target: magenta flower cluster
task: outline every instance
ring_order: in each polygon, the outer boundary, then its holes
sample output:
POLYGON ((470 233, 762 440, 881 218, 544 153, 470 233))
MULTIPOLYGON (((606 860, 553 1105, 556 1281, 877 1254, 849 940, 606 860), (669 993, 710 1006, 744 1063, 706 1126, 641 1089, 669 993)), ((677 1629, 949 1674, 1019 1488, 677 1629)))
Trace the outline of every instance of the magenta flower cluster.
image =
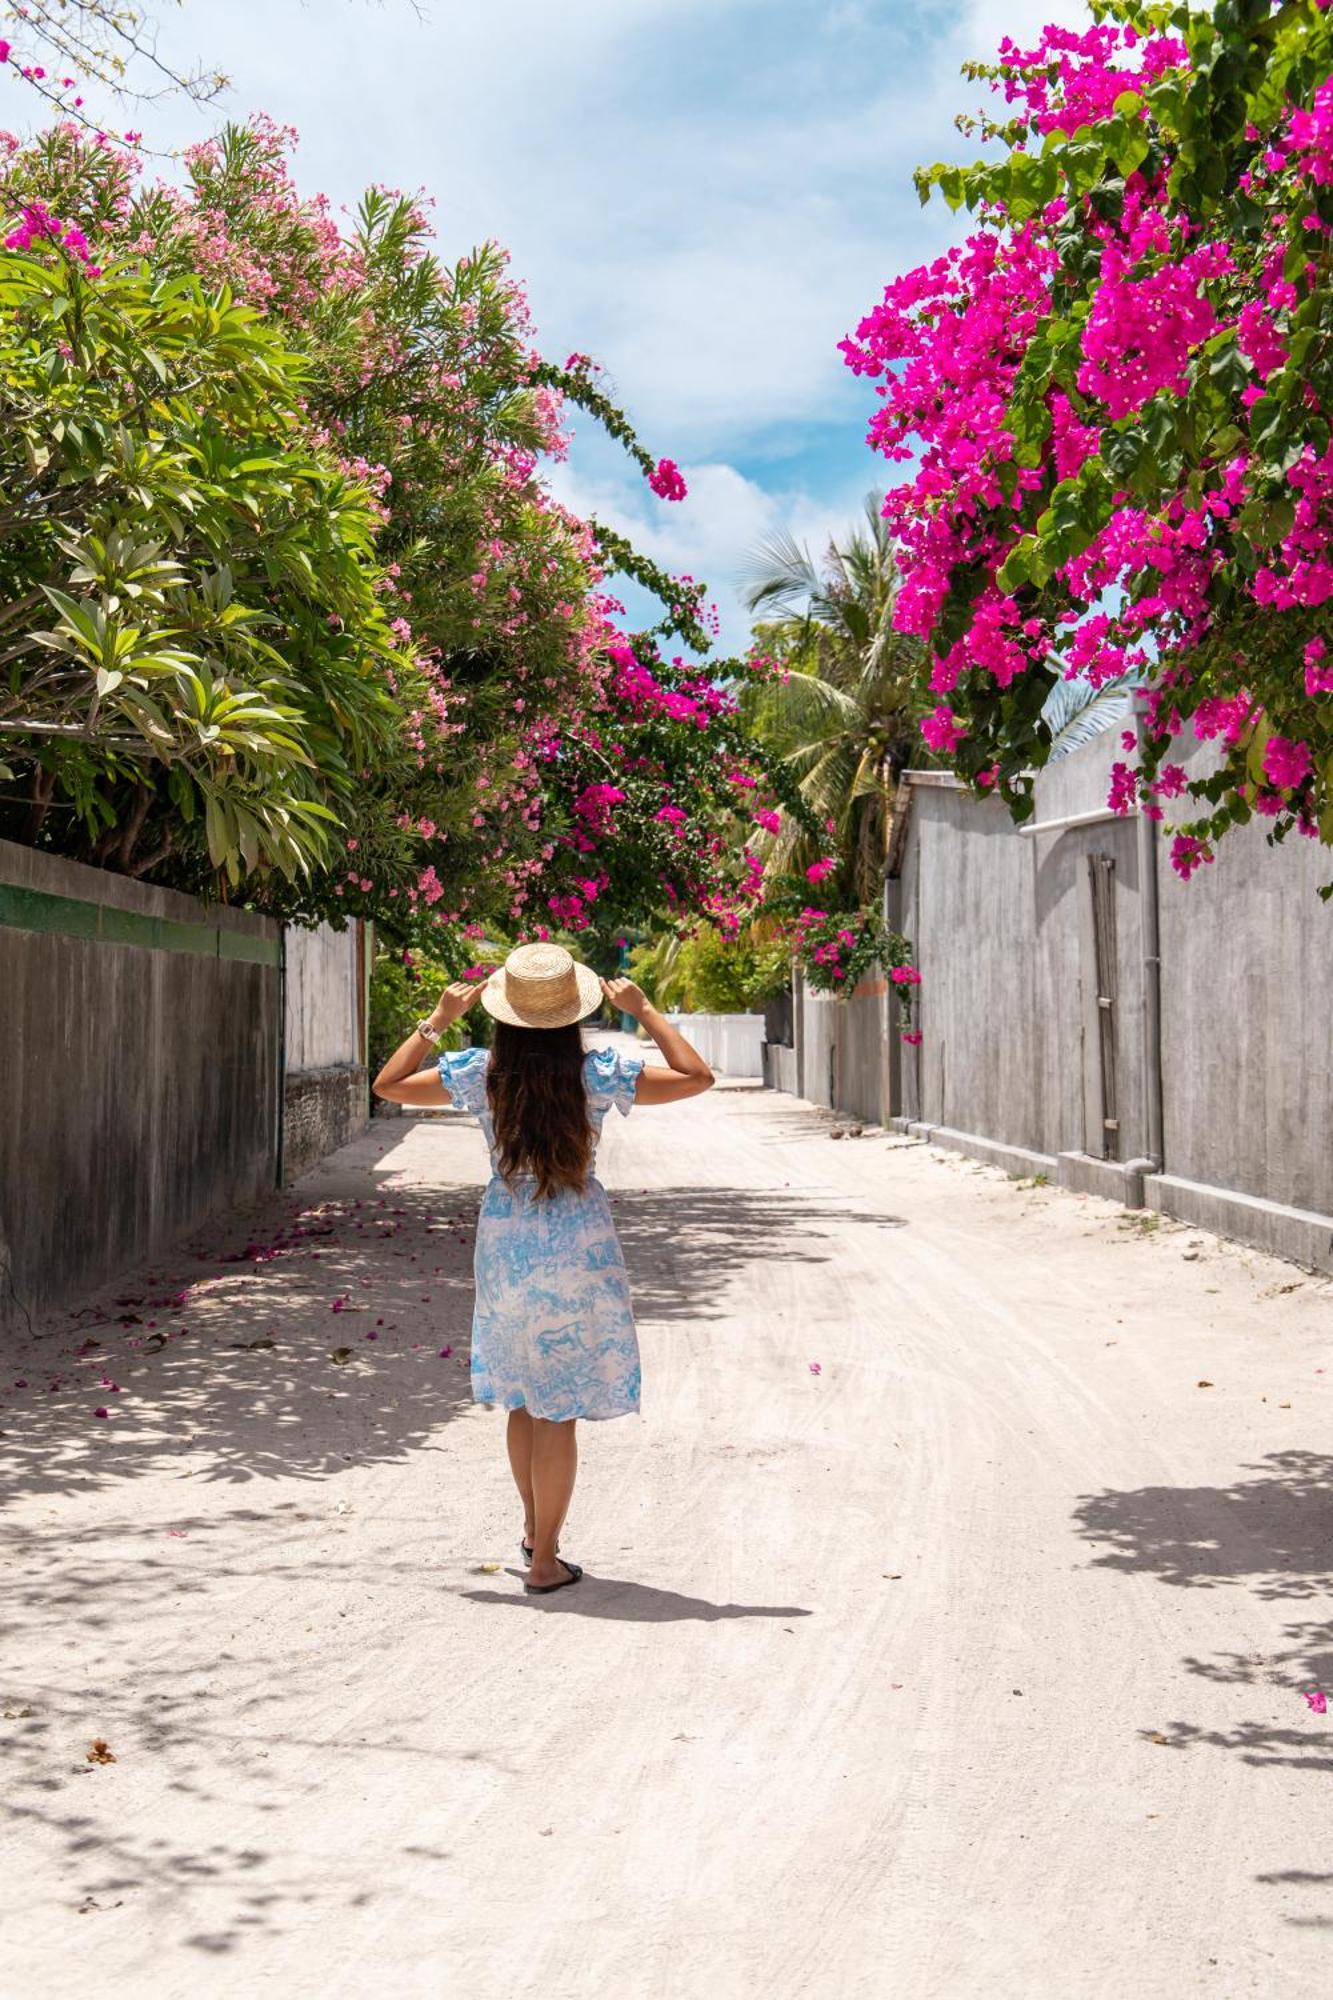
MULTIPOLYGON (((1048 27, 1030 49, 1005 41, 992 82, 1009 107, 1007 189, 1039 191, 1025 201, 972 193, 979 220, 961 244, 893 281, 841 348, 849 368, 877 384, 867 441, 903 473, 884 503, 903 575, 895 616, 899 629, 929 641, 934 702, 919 726, 929 749, 959 762, 979 785, 997 780, 984 740, 968 745, 980 714, 993 729, 997 694, 1047 662, 1096 688, 1125 673, 1151 680, 1141 708, 1153 746, 1151 767, 1117 763, 1109 803, 1157 817, 1192 788, 1183 765, 1166 759, 1173 738, 1217 739, 1229 756, 1238 815, 1286 813, 1303 834, 1318 831, 1312 793, 1323 758, 1302 704, 1333 691, 1333 664, 1309 621, 1333 602, 1333 442, 1320 396, 1290 379, 1295 340, 1312 356, 1305 305, 1333 234, 1316 197, 1333 183, 1333 75, 1302 105, 1274 101, 1270 132, 1251 131, 1241 190, 1265 225, 1244 237, 1205 227, 1173 194, 1172 157, 1150 121, 1190 70, 1186 41, 1115 20, 1081 30, 1048 27), (1243 654, 1220 677, 1193 664, 1237 605, 1299 620, 1283 694, 1247 686, 1243 654), (1170 473, 1175 413, 1200 385, 1235 402, 1223 449, 1170 473), (1103 132, 1123 170, 1113 197, 1050 167, 1073 134, 1087 151, 1103 132), (1308 441, 1272 460, 1274 411, 1307 409, 1308 441), (1245 764, 1245 748, 1262 729, 1261 786, 1245 764), (1131 427, 1151 423, 1153 443, 1139 443, 1131 427)), ((1186 834, 1172 848, 1173 863, 1186 878, 1213 858, 1209 839, 1186 834)))
POLYGON ((648 482, 654 493, 664 500, 675 502, 688 497, 686 483, 676 463, 667 457, 658 461, 655 469, 648 477, 648 482))

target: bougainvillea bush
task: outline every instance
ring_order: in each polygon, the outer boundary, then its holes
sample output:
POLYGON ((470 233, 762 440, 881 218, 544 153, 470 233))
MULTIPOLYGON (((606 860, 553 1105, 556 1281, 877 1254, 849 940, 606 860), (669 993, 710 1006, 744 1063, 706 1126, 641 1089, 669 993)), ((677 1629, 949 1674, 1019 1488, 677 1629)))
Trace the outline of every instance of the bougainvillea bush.
POLYGON ((723 822, 746 817, 730 776, 743 752, 722 676, 659 650, 707 648, 699 584, 662 575, 610 530, 576 518, 554 501, 541 469, 566 449, 565 408, 579 403, 623 439, 664 503, 684 496, 679 468, 646 454, 580 354, 558 367, 539 355, 523 292, 492 245, 445 265, 433 252, 424 202, 373 187, 349 221, 294 186, 291 134, 259 119, 188 153, 180 185, 149 179, 136 149, 63 123, 29 145, 1 140, 0 189, 9 219, 0 272, 11 309, 4 517, 7 691, 0 695, 0 831, 166 882, 306 919, 369 914, 401 939, 486 922, 608 931, 643 900, 727 909, 746 878, 723 822), (660 593, 663 618, 630 648, 607 580, 619 567, 660 593))
POLYGON ((934 166, 917 179, 976 218, 964 243, 894 282, 843 347, 850 366, 879 383, 870 442, 907 471, 886 502, 903 572, 897 623, 929 642, 932 706, 923 735, 972 782, 997 788, 1019 819, 1032 813, 1032 777, 1050 743, 1040 710, 1056 676, 1085 676, 1095 687, 1126 671, 1147 677, 1139 739, 1127 733, 1110 803, 1171 820, 1173 865, 1185 876, 1212 859, 1218 838, 1258 814, 1278 840, 1292 831, 1333 843, 1333 433, 1333 19, 1317 0, 1223 0, 1214 8, 1108 0, 1083 33, 1050 27, 1030 49, 1002 43, 998 63, 975 67, 999 101, 978 129, 991 151, 973 167, 934 166), (1196 741, 1213 747, 1187 771, 1181 753, 1196 741))

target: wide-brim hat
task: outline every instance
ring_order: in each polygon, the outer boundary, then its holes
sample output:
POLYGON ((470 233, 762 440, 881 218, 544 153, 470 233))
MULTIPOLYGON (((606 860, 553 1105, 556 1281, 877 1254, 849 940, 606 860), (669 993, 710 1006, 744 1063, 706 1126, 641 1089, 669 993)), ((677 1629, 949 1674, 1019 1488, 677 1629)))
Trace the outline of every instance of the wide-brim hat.
POLYGON ((490 977, 480 993, 482 1007, 497 1020, 520 1027, 551 1028, 572 1024, 594 1011, 604 998, 599 977, 562 947, 547 942, 518 946, 490 977))

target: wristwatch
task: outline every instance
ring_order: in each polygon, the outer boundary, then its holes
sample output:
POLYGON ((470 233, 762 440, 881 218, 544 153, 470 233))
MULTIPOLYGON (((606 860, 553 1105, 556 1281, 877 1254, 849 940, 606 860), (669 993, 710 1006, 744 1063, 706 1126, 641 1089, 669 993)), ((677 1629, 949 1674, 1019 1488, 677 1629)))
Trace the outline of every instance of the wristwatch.
POLYGON ((416 1032, 432 1046, 438 1045, 443 1030, 433 1027, 429 1019, 423 1019, 416 1024, 416 1032))

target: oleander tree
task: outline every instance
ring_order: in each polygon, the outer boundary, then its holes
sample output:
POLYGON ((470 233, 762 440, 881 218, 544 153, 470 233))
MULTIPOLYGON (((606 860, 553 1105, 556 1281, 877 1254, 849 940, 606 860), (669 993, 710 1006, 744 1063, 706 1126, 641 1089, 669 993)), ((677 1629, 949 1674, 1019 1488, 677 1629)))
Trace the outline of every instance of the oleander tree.
POLYGON ((445 928, 481 936, 488 924, 588 931, 599 944, 646 903, 737 922, 754 893, 727 826, 744 821, 745 787, 731 780, 750 756, 733 689, 746 668, 697 664, 710 642, 701 584, 662 574, 609 527, 578 519, 553 499, 543 467, 565 450, 564 409, 576 402, 620 437, 664 503, 685 497, 678 467, 646 454, 580 354, 558 366, 540 356, 523 292, 493 244, 445 264, 434 250, 424 201, 372 187, 347 225, 294 185, 291 132, 255 119, 188 153, 179 185, 150 180, 138 150, 63 121, 31 143, 0 141, 0 192, 10 219, 0 277, 29 300, 9 332, 24 344, 22 398, 7 376, 10 461, 2 499, 11 588, 0 827, 12 836, 301 919, 370 915, 404 944, 445 928), (618 569, 658 592, 662 615, 651 634, 626 635, 610 581, 618 569), (287 845, 253 832, 259 778, 287 845), (181 488, 183 459, 210 491, 181 488), (590 786, 623 793, 590 810, 590 786), (29 445, 47 454, 30 476, 29 445))
POLYGON ((878 384, 869 442, 904 473, 884 503, 902 574, 895 623, 928 646, 926 741, 977 786, 996 787, 1017 819, 1031 815, 1033 774, 1049 754, 1052 730, 1042 711, 1058 679, 1146 681, 1109 802, 1173 821, 1172 863, 1185 878, 1210 861, 1227 831, 1260 815, 1277 841, 1294 832, 1333 843, 1333 653, 1329 652, 1333 514, 1333 20, 1318 0, 1218 0, 1216 7, 1093 0, 1094 25, 1082 32, 1050 27, 1028 49, 1004 41, 996 62, 971 67, 1000 102, 972 128, 990 147, 973 165, 923 169, 917 185, 976 218, 965 242, 894 281, 843 347, 849 366, 878 384), (1187 771, 1180 750, 1191 738, 1213 747, 1187 771))

